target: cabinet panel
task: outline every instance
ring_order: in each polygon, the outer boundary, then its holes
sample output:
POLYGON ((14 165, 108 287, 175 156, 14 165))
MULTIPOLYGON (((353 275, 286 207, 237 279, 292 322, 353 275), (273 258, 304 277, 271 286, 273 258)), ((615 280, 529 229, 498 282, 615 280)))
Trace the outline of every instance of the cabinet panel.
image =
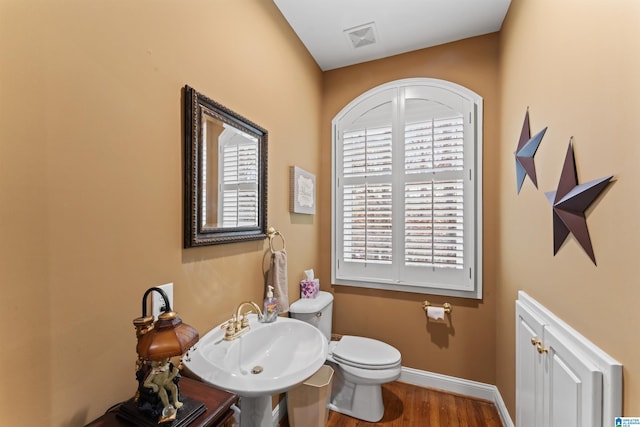
POLYGON ((602 389, 602 373, 584 357, 579 357, 579 351, 563 343, 559 334, 550 326, 545 326, 543 338, 547 351, 547 357, 545 361, 545 403, 544 416, 546 421, 545 425, 552 427, 595 427, 601 425, 602 389))
POLYGON ((516 375, 516 426, 521 427, 542 427, 542 355, 537 352, 535 346, 537 341, 541 340, 543 332, 543 322, 517 304, 516 309, 517 314, 516 345, 517 370, 516 375))

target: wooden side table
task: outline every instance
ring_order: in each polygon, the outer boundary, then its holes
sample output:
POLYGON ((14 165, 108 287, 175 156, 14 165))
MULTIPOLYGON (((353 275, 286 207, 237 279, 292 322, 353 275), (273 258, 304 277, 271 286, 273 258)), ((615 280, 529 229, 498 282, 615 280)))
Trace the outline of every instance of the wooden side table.
MULTIPOLYGON (((225 425, 226 421, 232 417, 233 413, 230 406, 238 402, 238 396, 215 388, 208 385, 183 376, 180 380, 180 393, 203 403, 207 408, 205 412, 188 425, 191 427, 216 427, 225 425)), ((132 427, 132 424, 124 420, 116 415, 118 407, 116 406, 99 418, 86 425, 85 427, 132 427)))

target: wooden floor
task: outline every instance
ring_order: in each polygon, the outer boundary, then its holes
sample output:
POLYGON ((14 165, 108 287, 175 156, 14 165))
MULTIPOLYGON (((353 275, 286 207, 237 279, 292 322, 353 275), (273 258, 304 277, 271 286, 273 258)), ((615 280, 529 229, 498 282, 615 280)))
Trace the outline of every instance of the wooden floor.
MULTIPOLYGON (((359 420, 331 411, 329 417, 327 427, 358 427, 373 426, 396 427, 503 427, 495 405, 491 402, 476 399, 431 389, 419 387, 398 382, 392 382, 382 386, 385 409, 383 419, 376 423, 371 423, 359 420)), ((288 421, 285 417, 279 427, 290 427, 288 421)))

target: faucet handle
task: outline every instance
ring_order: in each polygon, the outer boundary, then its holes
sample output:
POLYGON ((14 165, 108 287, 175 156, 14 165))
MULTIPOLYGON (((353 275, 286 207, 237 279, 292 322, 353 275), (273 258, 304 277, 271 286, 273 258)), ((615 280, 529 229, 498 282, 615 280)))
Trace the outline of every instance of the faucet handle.
POLYGON ((223 323, 223 328, 226 324, 225 336, 225 340, 234 336, 236 332, 236 320, 234 315, 232 319, 228 320, 224 325, 223 323))
POLYGON ((245 328, 249 326, 249 322, 247 316, 247 314, 253 313, 253 311, 247 311, 249 312, 245 312, 242 316, 241 323, 241 328, 245 328))
POLYGON ((237 329, 237 324, 239 323, 237 320, 235 315, 232 315, 232 318, 228 320, 220 325, 220 329, 227 329, 227 330, 231 328, 233 330, 237 329))

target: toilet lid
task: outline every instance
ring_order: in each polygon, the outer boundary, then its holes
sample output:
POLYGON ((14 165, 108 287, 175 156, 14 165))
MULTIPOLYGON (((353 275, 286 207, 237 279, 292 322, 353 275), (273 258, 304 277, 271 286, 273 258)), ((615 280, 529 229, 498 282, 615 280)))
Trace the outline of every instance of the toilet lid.
POLYGON ((387 369, 397 366, 401 360, 401 354, 397 349, 386 343, 369 338, 352 336, 343 336, 333 350, 332 354, 336 362, 356 367, 363 367, 371 369, 387 369))

